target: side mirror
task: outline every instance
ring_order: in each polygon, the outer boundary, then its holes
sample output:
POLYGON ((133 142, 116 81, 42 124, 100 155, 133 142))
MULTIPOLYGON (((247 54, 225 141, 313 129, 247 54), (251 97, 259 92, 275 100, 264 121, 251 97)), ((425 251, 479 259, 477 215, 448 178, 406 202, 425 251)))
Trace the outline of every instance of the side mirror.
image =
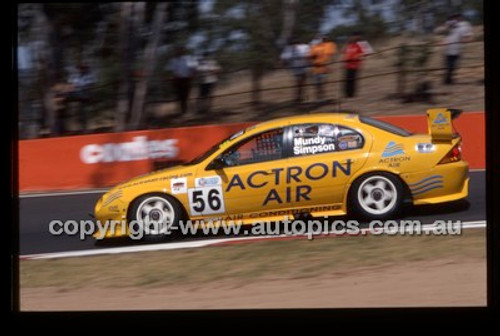
POLYGON ((224 159, 221 157, 217 157, 207 166, 206 170, 212 170, 221 169, 226 166, 225 165, 224 159))

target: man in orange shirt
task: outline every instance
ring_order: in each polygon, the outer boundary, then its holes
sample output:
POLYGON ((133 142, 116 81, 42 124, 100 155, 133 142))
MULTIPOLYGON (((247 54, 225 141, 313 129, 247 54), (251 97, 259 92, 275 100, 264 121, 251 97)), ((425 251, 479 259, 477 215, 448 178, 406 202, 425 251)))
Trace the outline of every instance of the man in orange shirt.
POLYGON ((312 72, 315 79, 316 89, 316 96, 318 100, 322 100, 324 97, 324 82, 327 76, 330 71, 329 64, 331 61, 333 56, 337 51, 337 47, 335 43, 328 40, 327 36, 322 36, 319 43, 315 44, 311 47, 310 56, 312 64, 312 72))

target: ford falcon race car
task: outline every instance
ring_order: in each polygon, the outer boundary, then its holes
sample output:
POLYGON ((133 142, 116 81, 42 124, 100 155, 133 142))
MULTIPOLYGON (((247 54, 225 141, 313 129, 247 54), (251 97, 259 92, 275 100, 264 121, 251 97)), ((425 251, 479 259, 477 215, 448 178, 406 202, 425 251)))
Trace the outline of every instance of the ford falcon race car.
MULTIPOLYGON (((145 223, 153 221, 174 225, 182 219, 203 222, 239 221, 243 224, 251 224, 257 220, 283 220, 285 216, 296 218, 304 215, 319 216, 353 215, 369 219, 387 219, 396 216, 404 202, 415 205, 440 203, 466 198, 468 193, 468 163, 461 159, 461 136, 454 131, 452 120, 460 114, 459 110, 433 109, 427 111, 428 134, 414 134, 388 123, 362 115, 342 113, 321 113, 290 117, 264 122, 247 128, 222 141, 200 156, 182 165, 161 170, 132 179, 113 188, 99 199, 94 210, 95 218, 101 221, 115 221, 145 223)), ((128 228, 124 230, 116 229, 106 234, 106 238, 128 234, 128 228)), ((164 232, 149 230, 148 235, 159 235, 164 232)))

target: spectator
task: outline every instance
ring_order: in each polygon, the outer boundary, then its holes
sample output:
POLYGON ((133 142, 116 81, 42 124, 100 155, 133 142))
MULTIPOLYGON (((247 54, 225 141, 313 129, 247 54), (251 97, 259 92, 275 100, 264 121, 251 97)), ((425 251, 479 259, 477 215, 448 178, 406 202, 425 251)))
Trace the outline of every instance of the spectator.
POLYGON ((446 33, 447 35, 445 42, 445 63, 446 71, 442 82, 446 85, 454 84, 454 73, 462 52, 462 43, 465 42, 471 41, 473 36, 471 25, 465 20, 461 14, 455 14, 442 26, 441 26, 436 29, 436 33, 446 33))
POLYGON ((176 97, 179 104, 180 112, 183 115, 187 113, 188 107, 188 100, 192 81, 196 71, 197 63, 195 58, 187 54, 186 48, 182 47, 176 47, 174 58, 170 60, 167 67, 173 76, 172 82, 176 97))
POLYGON ((197 67, 197 72, 200 80, 199 87, 198 112, 209 113, 211 109, 213 97, 213 93, 218 79, 217 76, 220 72, 221 69, 219 65, 216 60, 211 58, 209 53, 205 52, 202 57, 199 61, 197 67))
POLYGON ((290 67, 295 78, 296 86, 296 90, 295 101, 300 103, 303 99, 303 88, 306 82, 307 78, 307 73, 309 64, 309 60, 310 48, 308 44, 298 42, 296 39, 291 44, 284 49, 281 55, 281 59, 286 65, 290 67))
POLYGON ((68 93, 66 94, 65 101, 66 103, 77 102, 78 104, 78 112, 82 133, 87 133, 88 131, 87 125, 88 121, 88 108, 91 95, 89 90, 95 82, 94 76, 92 74, 89 69, 89 66, 85 64, 80 64, 78 67, 78 72, 75 74, 69 77, 68 81, 69 85, 68 93))
POLYGON ((371 52, 371 48, 366 41, 361 41, 360 33, 355 31, 349 39, 342 51, 342 59, 345 65, 344 91, 346 97, 354 97, 356 93, 356 81, 361 64, 363 55, 367 52, 371 52))
POLYGON ((318 100, 324 100, 324 82, 327 75, 330 71, 329 66, 328 66, 333 56, 337 52, 337 48, 335 43, 328 40, 327 36, 322 36, 320 42, 312 45, 310 52, 310 57, 313 65, 312 70, 315 82, 316 90, 316 96, 318 100))

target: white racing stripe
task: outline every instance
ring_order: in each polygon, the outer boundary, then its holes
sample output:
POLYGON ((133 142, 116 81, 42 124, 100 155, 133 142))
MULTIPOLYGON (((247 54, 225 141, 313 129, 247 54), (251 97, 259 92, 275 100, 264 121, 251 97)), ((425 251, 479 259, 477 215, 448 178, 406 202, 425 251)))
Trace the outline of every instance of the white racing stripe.
MULTIPOLYGON (((21 260, 48 259, 90 256, 116 254, 139 252, 158 251, 184 249, 205 247, 225 243, 231 243, 240 241, 257 240, 283 238, 288 238, 306 237, 306 235, 292 236, 283 235, 254 236, 246 237, 212 239, 196 241, 158 244, 109 248, 76 251, 60 252, 37 254, 23 255, 19 256, 21 260)), ((481 221, 474 221, 462 222, 462 229, 486 228, 486 220, 481 221)), ((422 228, 424 232, 432 230, 435 227, 434 224, 424 224, 422 228)), ((361 229, 361 235, 372 233, 369 229, 361 229)))

